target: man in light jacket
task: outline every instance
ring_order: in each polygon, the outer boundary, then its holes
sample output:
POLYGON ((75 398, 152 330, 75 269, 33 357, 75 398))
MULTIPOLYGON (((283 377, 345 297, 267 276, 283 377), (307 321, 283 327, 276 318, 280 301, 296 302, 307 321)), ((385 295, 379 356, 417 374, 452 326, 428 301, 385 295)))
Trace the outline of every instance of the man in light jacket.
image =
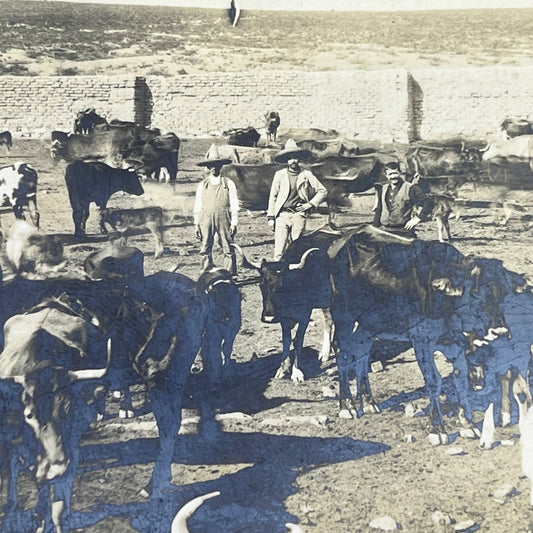
POLYGON ((287 168, 277 171, 274 176, 270 192, 267 214, 269 227, 275 232, 274 261, 280 260, 289 242, 297 239, 305 229, 307 216, 327 197, 327 190, 311 172, 300 167, 300 160, 308 158, 311 152, 299 148, 294 140, 289 139, 284 148, 273 160, 277 163, 287 163, 287 168))

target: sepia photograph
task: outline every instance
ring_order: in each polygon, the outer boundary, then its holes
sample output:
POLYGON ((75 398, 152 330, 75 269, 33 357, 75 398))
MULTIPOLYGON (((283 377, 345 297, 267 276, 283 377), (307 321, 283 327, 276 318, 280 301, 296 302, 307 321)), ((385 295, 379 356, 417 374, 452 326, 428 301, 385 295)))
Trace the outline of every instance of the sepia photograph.
POLYGON ((5 533, 455 533, 533 533, 533 198, 533 0, 89 0, 0 0, 0 532, 5 533))

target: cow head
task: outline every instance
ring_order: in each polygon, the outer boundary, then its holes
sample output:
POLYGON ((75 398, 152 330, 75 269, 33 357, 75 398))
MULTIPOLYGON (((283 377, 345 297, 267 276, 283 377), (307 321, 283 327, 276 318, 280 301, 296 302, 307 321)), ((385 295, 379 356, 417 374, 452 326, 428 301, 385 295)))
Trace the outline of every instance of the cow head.
POLYGON ((295 310, 301 306, 309 308, 308 300, 311 299, 316 288, 313 287, 313 277, 311 271, 320 270, 328 277, 329 273, 327 268, 320 269, 318 265, 311 266, 309 259, 319 248, 307 248, 299 256, 297 262, 290 262, 291 252, 295 250, 289 249, 280 261, 270 262, 264 260, 259 264, 248 261, 241 249, 234 245, 243 259, 242 266, 258 270, 260 275, 259 284, 263 300, 262 321, 268 323, 275 323, 280 321, 281 316, 292 316, 295 310))
POLYGON ((116 169, 117 171, 121 171, 123 179, 122 182, 122 190, 128 194, 140 196, 140 195, 144 194, 144 190, 141 181, 140 177, 136 170, 131 168, 124 170, 120 169, 116 169))
POLYGON ((210 265, 209 264, 197 281, 199 288, 211 297, 214 304, 211 315, 214 320, 219 323, 225 323, 231 320, 238 313, 240 317, 240 305, 241 297, 238 289, 229 271, 210 265))

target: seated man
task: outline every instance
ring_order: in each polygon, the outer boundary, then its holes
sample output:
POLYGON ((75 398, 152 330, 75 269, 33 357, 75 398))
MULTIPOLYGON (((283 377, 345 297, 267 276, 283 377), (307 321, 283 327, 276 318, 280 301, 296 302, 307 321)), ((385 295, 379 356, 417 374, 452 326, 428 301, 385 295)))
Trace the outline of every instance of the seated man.
POLYGON ((373 225, 395 233, 403 234, 412 237, 416 236, 414 229, 418 223, 427 218, 431 209, 431 202, 428 196, 422 191, 418 185, 405 181, 400 173, 400 168, 398 162, 393 161, 385 164, 385 175, 388 182, 383 186, 376 186, 376 203, 374 209, 374 218, 373 225))

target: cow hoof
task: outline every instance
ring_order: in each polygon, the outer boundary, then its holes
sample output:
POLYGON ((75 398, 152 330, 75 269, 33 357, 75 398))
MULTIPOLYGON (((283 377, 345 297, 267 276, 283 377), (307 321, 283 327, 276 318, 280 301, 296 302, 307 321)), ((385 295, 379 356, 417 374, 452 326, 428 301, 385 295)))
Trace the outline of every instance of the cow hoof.
POLYGON ((345 408, 347 409, 341 409, 339 412, 339 418, 344 419, 356 419, 357 417, 357 413, 352 409, 351 409, 345 408))
POLYGON ((150 498, 150 494, 146 488, 144 488, 139 491, 139 496, 146 499, 150 498))
POLYGON ((510 413, 506 412, 502 412, 502 426, 505 427, 509 426, 511 422, 511 417, 510 413))
POLYGON ((480 441, 480 448, 487 450, 491 450, 493 447, 494 441, 490 439, 485 439, 482 437, 480 441))
POLYGON ((118 390, 116 390, 112 392, 112 396, 113 398, 118 400, 122 398, 122 391, 118 390))
POLYGON ((118 416, 122 419, 130 419, 134 417, 134 413, 133 410, 125 409, 119 409, 118 416))
POLYGON ((371 404, 366 404, 364 408, 363 409, 363 413, 366 414, 377 414, 381 413, 381 411, 379 407, 375 404, 373 403, 369 403, 371 404))
POLYGON ((296 383, 302 382, 305 380, 303 372, 299 369, 295 367, 294 367, 291 374, 291 380, 296 383))
POLYGON ((98 422, 103 421, 104 417, 104 414, 102 413, 97 413, 96 417, 96 421, 98 422))

